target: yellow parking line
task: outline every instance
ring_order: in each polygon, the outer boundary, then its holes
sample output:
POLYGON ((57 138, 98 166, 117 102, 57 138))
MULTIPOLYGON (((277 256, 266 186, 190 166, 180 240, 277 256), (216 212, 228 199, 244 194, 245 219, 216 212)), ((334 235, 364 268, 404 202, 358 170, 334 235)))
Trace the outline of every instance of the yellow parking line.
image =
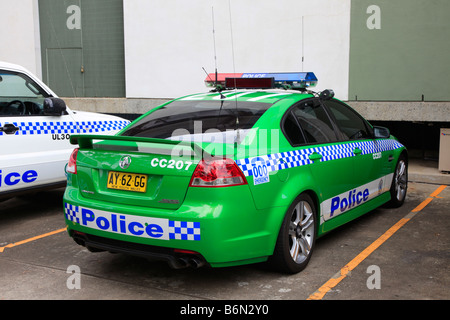
POLYGON ((412 218, 418 212, 419 212, 435 198, 439 198, 438 194, 444 190, 448 186, 442 185, 435 190, 432 194, 408 214, 389 229, 381 236, 360 253, 324 284, 315 292, 309 296, 307 300, 319 300, 323 298, 327 292, 328 292, 344 279, 348 274, 348 273, 354 269, 366 258, 388 239, 412 218))
POLYGON ((410 212, 415 213, 420 211, 430 203, 433 199, 434 198, 429 197, 426 199, 414 209, 410 212))
POLYGON ((445 185, 441 185, 440 187, 433 192, 430 196, 433 197, 441 198, 443 197, 438 197, 438 194, 444 190, 447 186, 445 185))
POLYGON ((8 244, 8 245, 1 247, 0 248, 0 253, 2 253, 3 252, 5 248, 10 248, 15 247, 19 245, 34 241, 42 238, 66 231, 66 228, 62 228, 62 229, 55 230, 51 232, 50 232, 40 235, 27 239, 17 242, 8 244))

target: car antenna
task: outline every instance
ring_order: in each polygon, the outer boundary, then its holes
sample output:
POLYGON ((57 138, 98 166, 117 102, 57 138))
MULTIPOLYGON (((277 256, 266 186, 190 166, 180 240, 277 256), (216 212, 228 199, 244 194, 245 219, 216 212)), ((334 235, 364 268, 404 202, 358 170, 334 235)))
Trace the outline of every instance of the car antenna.
MULTIPOLYGON (((228 1, 229 5, 229 16, 230 26, 231 44, 232 54, 233 72, 236 73, 235 68, 234 47, 233 35, 232 24, 231 4, 231 0, 228 1)), ((237 104, 237 92, 235 92, 235 98, 236 118, 235 126, 236 134, 236 143, 239 143, 240 139, 239 126, 239 116, 237 104)), ((234 81, 235 91, 237 91, 236 80, 234 77, 234 81)))
POLYGON ((214 53, 215 71, 215 86, 217 90, 218 80, 217 61, 216 49, 215 34, 215 29, 214 12, 214 6, 212 6, 212 24, 213 30, 212 28, 213 38, 214 53))
POLYGON ((302 16, 301 24, 302 26, 302 35, 301 52, 302 56, 301 63, 301 67, 302 73, 304 70, 304 16, 302 16))
MULTIPOLYGON (((216 47, 215 34, 215 30, 214 11, 214 6, 212 6, 212 24, 213 30, 212 28, 213 38, 214 55, 215 71, 215 77, 214 86, 216 91, 220 93, 220 97, 221 99, 225 99, 226 97, 221 93, 222 89, 223 89, 221 85, 218 84, 218 77, 217 60, 216 47)), ((207 74, 209 79, 212 80, 209 75, 210 74, 207 74)), ((206 71, 203 67, 203 69, 206 73, 206 71)))

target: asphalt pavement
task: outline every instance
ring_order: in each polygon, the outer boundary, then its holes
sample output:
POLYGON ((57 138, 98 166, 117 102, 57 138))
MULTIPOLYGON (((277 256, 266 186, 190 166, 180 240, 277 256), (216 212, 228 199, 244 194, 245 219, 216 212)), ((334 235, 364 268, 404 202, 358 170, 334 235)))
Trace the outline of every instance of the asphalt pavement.
MULTIPOLYGON (((268 269, 262 264, 217 269, 207 268, 172 270, 163 262, 148 261, 142 258, 104 252, 92 253, 75 243, 67 234, 63 217, 62 199, 63 189, 44 192, 31 196, 11 199, 0 203, 0 300, 130 300, 179 301, 172 311, 181 313, 189 310, 181 308, 191 301, 191 307, 212 301, 221 303, 223 315, 226 303, 263 305, 270 301, 345 300, 448 300, 450 296, 450 228, 449 217, 450 198, 449 175, 437 171, 437 167, 429 163, 425 166, 413 160, 409 167, 409 188, 405 204, 399 209, 379 208, 319 239, 309 265, 303 272, 293 275, 279 274, 268 269)), ((192 309, 193 313, 203 309, 192 309)))

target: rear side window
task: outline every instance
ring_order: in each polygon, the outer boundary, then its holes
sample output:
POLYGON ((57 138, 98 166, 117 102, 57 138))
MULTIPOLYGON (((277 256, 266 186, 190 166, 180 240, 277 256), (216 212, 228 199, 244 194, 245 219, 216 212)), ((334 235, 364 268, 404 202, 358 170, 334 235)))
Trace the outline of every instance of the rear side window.
POLYGON ((306 144, 306 142, 302 132, 292 112, 289 112, 283 123, 283 131, 290 143, 294 146, 303 145, 301 144, 306 144))
POLYGON ((267 103, 253 102, 244 102, 232 100, 200 101, 187 101, 183 100, 170 103, 163 107, 152 112, 145 117, 130 125, 122 135, 130 136, 169 139, 178 140, 186 140, 186 137, 191 140, 196 141, 200 138, 204 141, 205 135, 212 135, 211 139, 215 139, 217 135, 229 134, 238 128, 242 130, 251 129, 257 121, 271 105, 267 103))

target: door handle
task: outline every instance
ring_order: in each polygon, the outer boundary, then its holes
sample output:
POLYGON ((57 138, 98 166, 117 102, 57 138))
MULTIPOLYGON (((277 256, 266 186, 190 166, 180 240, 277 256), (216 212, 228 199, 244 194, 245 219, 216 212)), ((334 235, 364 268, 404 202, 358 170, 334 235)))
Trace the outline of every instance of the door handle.
POLYGON ((316 152, 313 153, 309 155, 309 159, 312 161, 316 161, 322 159, 322 155, 316 152))
POLYGON ((362 152, 363 151, 359 148, 355 148, 353 151, 354 154, 356 155, 360 155, 362 152))
POLYGON ((8 123, 9 124, 6 124, 2 127, 0 127, 0 132, 4 132, 6 134, 13 134, 17 132, 20 128, 15 126, 16 125, 12 124, 8 123))

